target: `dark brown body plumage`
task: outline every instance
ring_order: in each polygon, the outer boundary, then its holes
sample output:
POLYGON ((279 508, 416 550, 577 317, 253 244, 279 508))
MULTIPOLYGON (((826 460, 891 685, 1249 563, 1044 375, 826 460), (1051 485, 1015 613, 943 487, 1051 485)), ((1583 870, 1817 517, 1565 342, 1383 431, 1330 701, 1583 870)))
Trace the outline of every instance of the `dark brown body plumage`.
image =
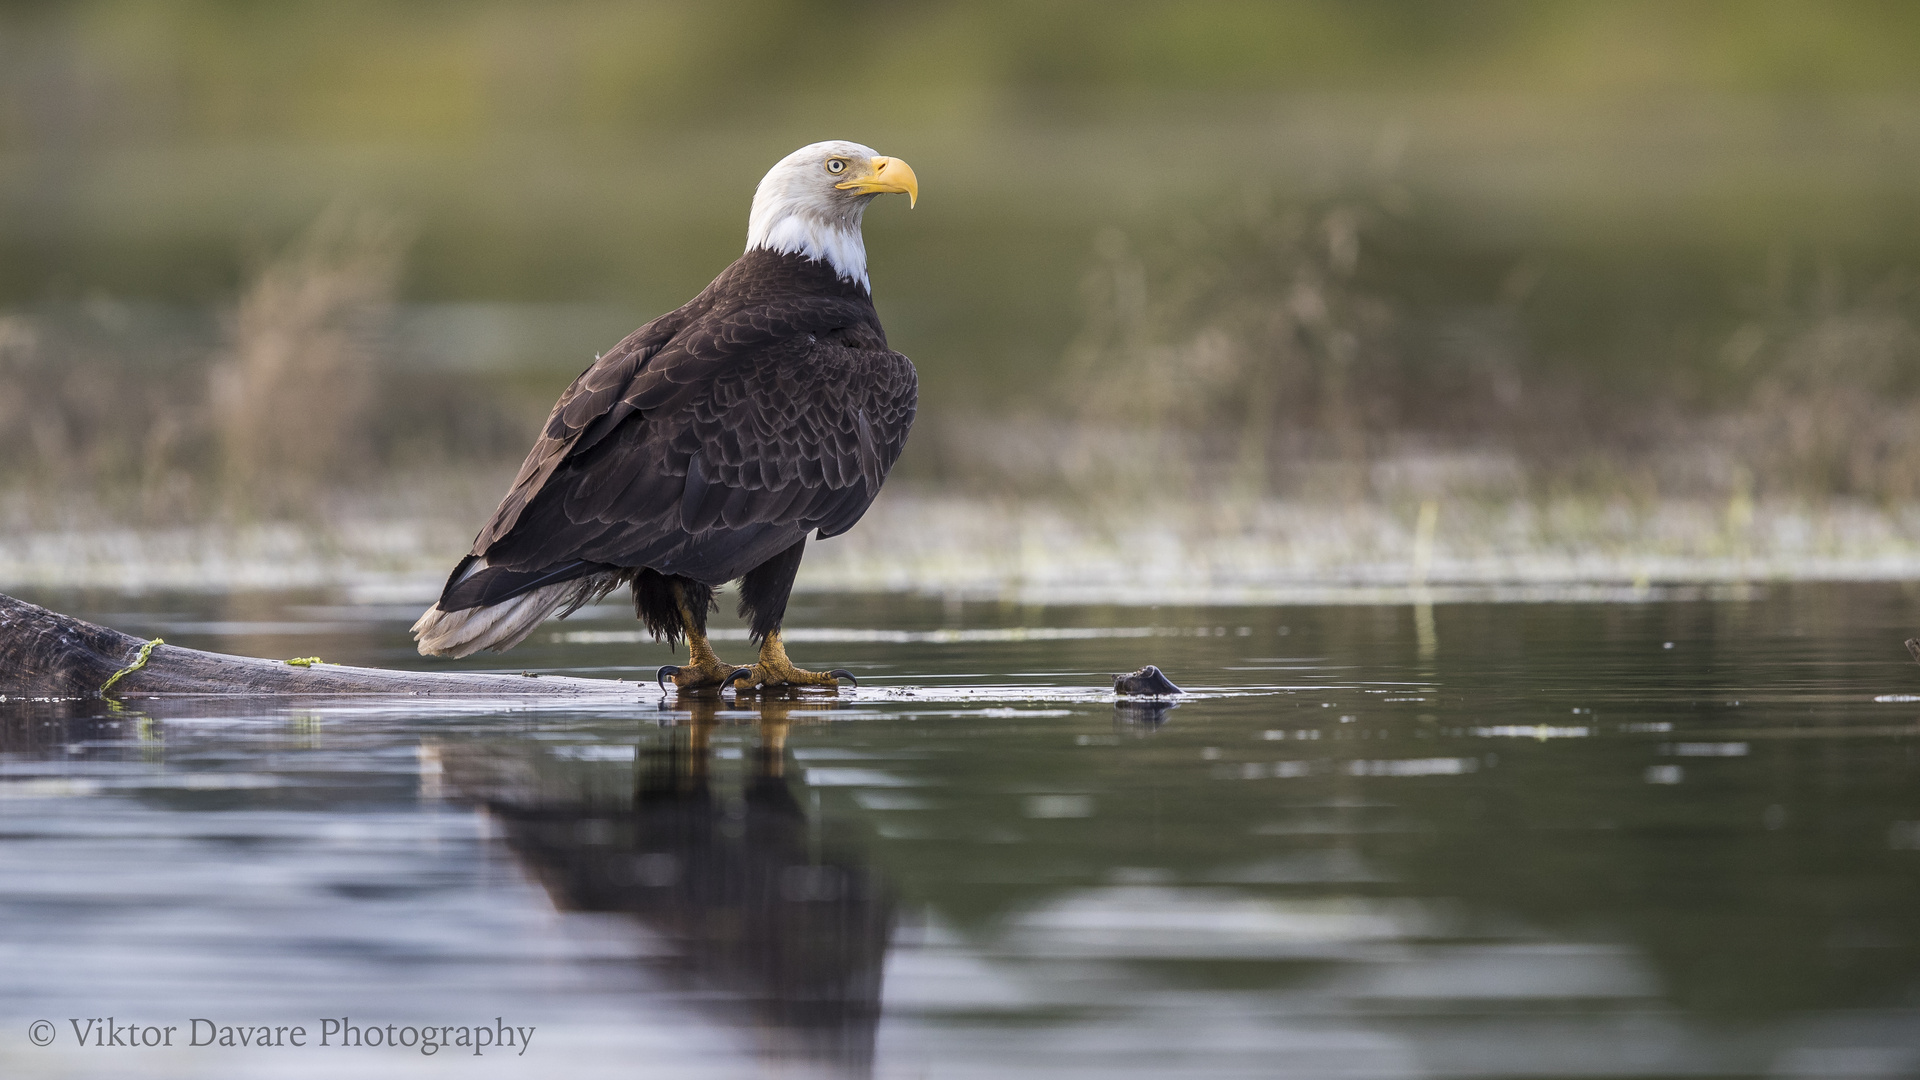
POLYGON ((702 615, 713 588, 744 576, 743 605, 760 637, 778 625, 807 534, 838 535, 862 517, 903 448, 915 414, 918 378, 908 358, 889 349, 869 294, 822 262, 756 248, 739 258, 694 300, 640 328, 593 364, 563 393, 507 495, 448 582, 437 607, 443 613, 496 605, 539 589, 576 581, 565 602, 575 605, 631 581, 640 615, 652 629, 671 639, 680 631, 668 584, 676 579, 698 597, 702 615))

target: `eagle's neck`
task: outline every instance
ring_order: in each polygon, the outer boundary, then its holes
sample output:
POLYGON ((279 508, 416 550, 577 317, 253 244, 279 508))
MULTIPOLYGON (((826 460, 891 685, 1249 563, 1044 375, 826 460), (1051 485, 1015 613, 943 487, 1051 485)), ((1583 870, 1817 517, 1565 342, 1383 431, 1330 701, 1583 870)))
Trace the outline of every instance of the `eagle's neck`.
POLYGON ((849 200, 844 211, 824 214, 803 200, 783 197, 782 193, 768 191, 764 185, 756 195, 750 219, 747 251, 763 248, 775 253, 791 253, 829 264, 842 279, 856 283, 864 290, 871 291, 860 221, 868 198, 849 200))

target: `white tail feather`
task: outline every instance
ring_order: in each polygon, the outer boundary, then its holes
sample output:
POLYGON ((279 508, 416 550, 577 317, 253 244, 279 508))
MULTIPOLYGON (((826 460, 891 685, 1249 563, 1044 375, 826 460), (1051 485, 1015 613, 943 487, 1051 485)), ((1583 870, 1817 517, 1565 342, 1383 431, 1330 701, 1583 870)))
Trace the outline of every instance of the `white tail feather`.
POLYGON ((421 654, 462 658, 482 649, 505 651, 524 640, 552 613, 570 602, 580 590, 581 582, 571 581, 543 587, 497 604, 448 612, 435 606, 427 610, 411 628, 421 654))

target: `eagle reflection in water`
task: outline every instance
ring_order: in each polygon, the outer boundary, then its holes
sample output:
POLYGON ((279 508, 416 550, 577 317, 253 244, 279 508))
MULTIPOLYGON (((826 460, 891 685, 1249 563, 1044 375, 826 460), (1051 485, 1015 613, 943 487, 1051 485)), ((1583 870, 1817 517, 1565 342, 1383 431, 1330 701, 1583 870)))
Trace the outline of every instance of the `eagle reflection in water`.
POLYGON ((673 949, 668 975, 697 998, 715 1001, 732 1019, 746 1019, 772 1056, 806 1061, 855 1076, 871 1074, 884 961, 894 922, 894 903, 876 874, 843 851, 822 850, 816 830, 784 779, 784 742, 792 713, 808 708, 804 703, 769 700, 759 706, 757 745, 745 751, 741 777, 714 776, 710 743, 719 702, 694 700, 663 742, 637 749, 631 792, 597 791, 581 781, 582 767, 544 757, 538 749, 443 745, 436 746, 449 796, 480 803, 500 822, 506 844, 562 910, 619 913, 633 917, 673 949))

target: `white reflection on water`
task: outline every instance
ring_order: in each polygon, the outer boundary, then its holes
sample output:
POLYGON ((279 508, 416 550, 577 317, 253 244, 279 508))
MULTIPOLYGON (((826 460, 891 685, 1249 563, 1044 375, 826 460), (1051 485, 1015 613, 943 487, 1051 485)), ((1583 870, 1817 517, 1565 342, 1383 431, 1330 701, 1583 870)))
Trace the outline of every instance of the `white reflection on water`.
POLYGON ((866 769, 831 767, 808 767, 804 772, 804 781, 811 787, 836 787, 885 788, 918 786, 924 782, 876 770, 866 769))
POLYGON ((1401 901, 1372 901, 1350 898, 1311 901, 1251 897, 1225 889, 1127 886, 1085 890, 1067 894, 1011 919, 1000 948, 1026 957, 1229 959, 1352 958, 1356 946, 1428 936, 1433 932, 1422 905, 1401 901))

